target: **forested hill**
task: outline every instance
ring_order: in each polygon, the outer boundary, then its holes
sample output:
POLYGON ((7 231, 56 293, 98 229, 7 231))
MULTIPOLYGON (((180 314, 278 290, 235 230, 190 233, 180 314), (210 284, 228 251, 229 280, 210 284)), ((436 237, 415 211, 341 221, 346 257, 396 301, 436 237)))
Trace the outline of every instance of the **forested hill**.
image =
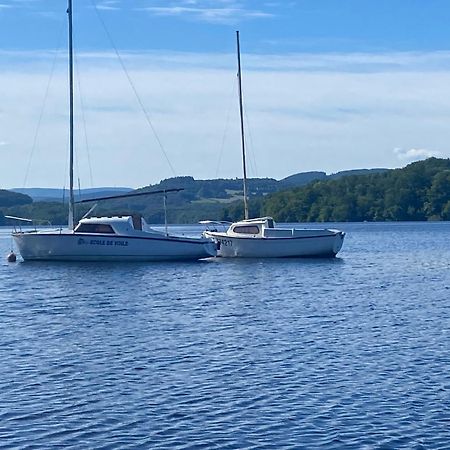
MULTIPOLYGON (((237 178, 231 179, 196 180, 189 176, 181 176, 164 180, 157 184, 140 188, 135 192, 152 191, 165 189, 182 188, 182 192, 168 195, 168 220, 172 223, 192 223, 204 219, 217 219, 221 217, 225 206, 242 200, 242 179, 237 178)), ((2 214, 30 218, 45 222, 49 221, 53 224, 64 224, 67 219, 67 206, 62 203, 62 199, 68 200, 68 194, 64 195, 62 190, 50 189, 27 189, 22 191, 34 197, 34 203, 30 198, 28 204, 18 203, 0 204, 0 225, 6 223, 2 218, 2 214)), ((96 214, 112 214, 136 212, 142 214, 149 223, 162 223, 164 219, 163 201, 161 196, 147 196, 134 199, 119 199, 99 203, 96 214)), ((270 178, 255 178, 249 179, 249 191, 252 198, 259 198, 287 187, 303 186, 315 179, 327 177, 324 172, 304 172, 280 181, 270 178)), ((115 194, 111 188, 102 188, 101 192, 92 190, 75 191, 76 199, 101 197, 115 194)), ((91 205, 77 205, 78 216, 82 216, 87 211, 91 205)))
POLYGON ((450 220, 450 159, 431 158, 426 160, 410 164, 404 168, 363 175, 348 176, 333 180, 318 180, 304 187, 276 193, 263 200, 260 205, 260 215, 271 215, 280 222, 347 221, 409 221, 432 220, 450 220))
MULTIPOLYGON (((279 222, 351 221, 450 220, 450 159, 431 159, 410 164, 404 168, 392 170, 378 169, 347 171, 327 176, 324 172, 308 172, 297 174, 280 181, 271 178, 249 180, 250 202, 250 213, 252 217, 271 215, 279 222)), ((195 180, 191 177, 178 177, 161 181, 158 185, 144 187, 138 191, 179 188, 184 190, 168 196, 168 223, 195 223, 202 219, 233 220, 243 218, 242 179, 195 180)), ((5 223, 3 214, 30 218, 43 221, 49 221, 53 224, 65 224, 67 219, 67 205, 60 202, 44 202, 34 201, 28 196, 0 190, 0 225, 5 223)), ((163 197, 151 195, 132 199, 121 199, 99 203, 96 214, 124 214, 134 212, 141 213, 149 223, 164 223, 163 197)), ((90 208, 91 204, 77 205, 77 218, 81 216, 90 208)))
POLYGON ((5 220, 3 210, 7 211, 11 207, 31 204, 33 202, 32 198, 27 195, 22 194, 13 192, 6 190, 0 189, 0 225, 5 225, 5 220))
POLYGON ((32 198, 27 195, 13 192, 8 190, 0 189, 0 207, 8 207, 16 205, 23 205, 28 204, 33 202, 32 198))

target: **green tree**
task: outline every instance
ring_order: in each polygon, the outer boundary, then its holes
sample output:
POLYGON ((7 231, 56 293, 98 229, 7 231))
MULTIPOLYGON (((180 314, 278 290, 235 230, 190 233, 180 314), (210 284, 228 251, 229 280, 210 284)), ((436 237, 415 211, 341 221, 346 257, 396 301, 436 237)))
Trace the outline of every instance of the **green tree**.
POLYGON ((427 200, 424 206, 425 211, 428 217, 433 218, 437 218, 446 220, 447 215, 446 208, 447 205, 450 200, 450 170, 445 170, 440 172, 439 172, 433 177, 431 185, 427 192, 427 200))

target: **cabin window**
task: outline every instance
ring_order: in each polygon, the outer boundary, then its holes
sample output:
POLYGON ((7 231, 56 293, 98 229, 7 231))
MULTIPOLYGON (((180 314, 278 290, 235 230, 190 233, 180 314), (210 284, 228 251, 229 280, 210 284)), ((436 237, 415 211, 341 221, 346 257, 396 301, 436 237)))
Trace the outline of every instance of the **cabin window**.
POLYGON ((267 227, 270 228, 274 228, 274 220, 272 219, 268 219, 267 222, 267 227))
POLYGON ((112 225, 104 224, 80 224, 76 229, 75 231, 78 232, 84 233, 105 234, 116 234, 111 226, 112 225))
POLYGON ((250 225, 246 226, 238 226, 234 227, 233 231, 236 233, 245 234, 258 234, 259 232, 259 227, 255 225, 250 225))

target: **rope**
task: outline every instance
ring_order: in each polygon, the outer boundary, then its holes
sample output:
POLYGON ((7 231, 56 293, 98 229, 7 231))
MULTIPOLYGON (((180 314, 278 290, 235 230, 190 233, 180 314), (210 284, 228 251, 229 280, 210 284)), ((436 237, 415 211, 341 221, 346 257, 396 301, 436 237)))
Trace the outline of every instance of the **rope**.
POLYGON ((176 173, 171 163, 165 150, 148 113, 143 103, 127 70, 124 63, 114 42, 101 16, 96 4, 95 0, 91 0, 99 20, 100 21, 109 40, 111 45, 114 50, 122 68, 128 80, 138 102, 146 118, 147 122, 152 130, 160 149, 164 156, 174 176, 176 177, 176 173))
MULTIPOLYGON (((90 156, 90 152, 88 140, 87 129, 86 124, 85 109, 82 92, 81 85, 81 79, 79 71, 79 64, 76 52, 75 55, 75 64, 77 75, 77 81, 81 111, 84 134, 84 137, 86 149, 88 163, 90 179, 90 184, 92 188, 94 186, 93 179, 92 168, 90 156)), ((78 157, 77 160, 77 170, 79 170, 78 167, 78 157)))
POLYGON ((249 158, 249 161, 252 166, 254 173, 255 176, 258 177, 258 173, 256 160, 255 156, 254 147, 251 129, 249 123, 249 118, 247 110, 248 109, 244 109, 244 115, 246 124, 246 128, 248 132, 249 141, 250 145, 247 145, 251 158, 249 158))
POLYGON ((61 50, 61 44, 63 31, 63 27, 64 23, 62 21, 59 36, 58 43, 53 59, 50 73, 45 92, 44 97, 37 124, 30 153, 23 183, 24 188, 26 187, 31 166, 33 157, 36 149, 38 136, 40 130, 43 117, 49 94, 50 87, 52 82, 56 66, 56 61, 58 55, 61 50))
POLYGON ((223 135, 218 161, 216 169, 216 173, 215 175, 217 179, 219 177, 218 176, 225 146, 226 136, 228 130, 230 119, 232 106, 233 104, 232 100, 234 100, 234 95, 236 87, 237 82, 237 78, 234 78, 233 77, 234 81, 231 93, 229 95, 229 101, 228 110, 226 118, 226 122, 223 135))

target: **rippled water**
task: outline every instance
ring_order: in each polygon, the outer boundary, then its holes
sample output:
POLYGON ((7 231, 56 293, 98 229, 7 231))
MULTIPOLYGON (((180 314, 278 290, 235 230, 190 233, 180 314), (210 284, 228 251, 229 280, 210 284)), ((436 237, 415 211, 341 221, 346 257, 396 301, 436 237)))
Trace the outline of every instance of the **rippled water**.
MULTIPOLYGON (((24 263, 8 264, 3 257, 0 266, 0 448, 197 449, 317 449, 444 449, 450 446, 450 223, 340 224, 348 234, 339 258, 332 260, 213 260, 196 263, 24 263)), ((6 230, 0 231, 0 252, 5 256, 11 242, 6 230)))

